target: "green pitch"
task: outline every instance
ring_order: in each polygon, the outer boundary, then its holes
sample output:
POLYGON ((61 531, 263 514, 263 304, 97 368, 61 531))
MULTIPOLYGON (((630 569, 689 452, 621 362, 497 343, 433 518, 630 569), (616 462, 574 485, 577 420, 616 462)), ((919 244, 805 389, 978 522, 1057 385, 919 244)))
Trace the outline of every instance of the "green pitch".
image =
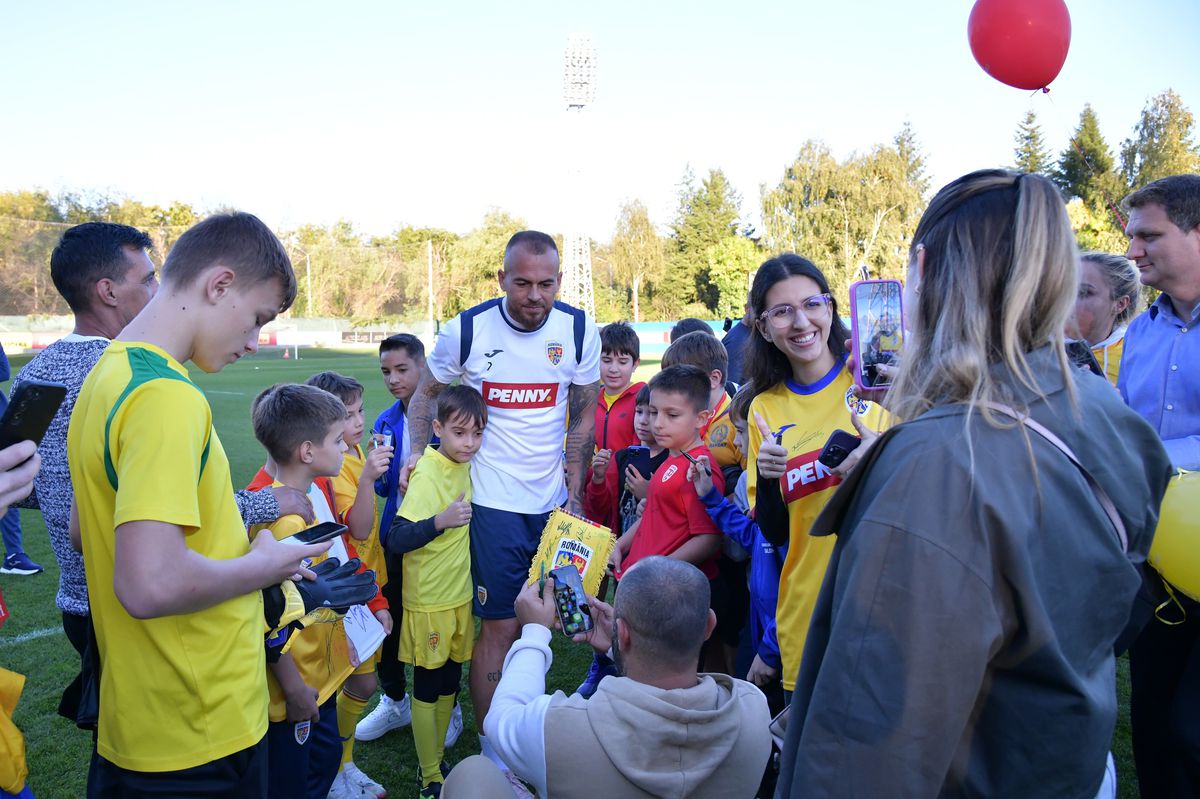
MULTIPOLYGON (((78 671, 78 657, 61 631, 61 616, 54 603, 59 572, 39 512, 22 511, 25 549, 47 571, 31 577, 0 576, 0 588, 13 617, 0 630, 0 666, 26 675, 27 682, 14 719, 25 735, 30 773, 28 782, 38 799, 77 799, 84 796, 91 737, 55 713, 61 692, 78 671)), ((301 382, 318 371, 333 370, 355 377, 366 386, 365 412, 368 424, 393 401, 382 384, 374 354, 301 349, 301 360, 283 359, 281 350, 268 351, 246 358, 213 376, 193 369, 192 378, 207 394, 220 438, 228 454, 237 488, 245 485, 262 463, 265 455, 253 435, 248 408, 255 394, 278 382, 301 382)), ((384 785, 394 799, 416 796, 416 756, 409 727, 391 732, 377 741, 355 744, 354 760, 366 773, 384 785)), ((1119 661, 1120 716, 1113 746, 1120 777, 1122 799, 1137 797, 1128 727, 1128 661, 1119 661)), ((568 644, 562 636, 554 635, 554 660, 547 687, 571 693, 583 678, 591 661, 590 648, 568 644)), ((451 764, 479 751, 465 675, 461 694, 465 732, 447 758, 451 764)), ((647 380, 658 366, 646 359, 635 379, 647 380)), ((11 359, 14 373, 29 359, 18 355, 11 359)))

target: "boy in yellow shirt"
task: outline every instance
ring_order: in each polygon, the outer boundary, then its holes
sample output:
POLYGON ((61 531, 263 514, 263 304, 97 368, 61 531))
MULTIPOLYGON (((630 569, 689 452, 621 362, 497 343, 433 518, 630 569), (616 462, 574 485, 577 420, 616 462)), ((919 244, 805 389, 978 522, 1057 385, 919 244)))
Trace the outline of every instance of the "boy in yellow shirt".
MULTIPOLYGON (((387 582, 387 572, 377 524, 374 481, 388 471, 394 448, 373 440, 366 454, 361 444, 365 427, 363 408, 364 387, 356 379, 328 370, 312 376, 305 382, 337 396, 345 405, 346 413, 343 437, 347 448, 339 474, 332 481, 336 519, 348 527, 363 564, 375 571, 377 583, 382 591, 387 582)), ((377 686, 375 671, 382 650, 377 650, 372 656, 363 660, 346 681, 337 697, 338 727, 343 746, 340 770, 329 793, 329 799, 357 799, 365 794, 379 798, 386 796, 386 790, 353 763, 353 753, 355 728, 377 686)), ((393 622, 389 608, 387 620, 380 619, 387 633, 391 634, 393 622)))
POLYGON ((257 350, 260 329, 293 302, 297 286, 288 256, 271 230, 253 215, 238 212, 211 216, 182 234, 163 265, 160 290, 105 351, 80 389, 69 427, 67 457, 75 495, 70 531, 83 553, 101 669, 98 739, 88 778, 89 797, 266 796, 267 677, 263 662, 263 589, 297 573, 302 562, 327 550, 328 544, 290 547, 262 534, 249 543, 234 498, 229 463, 215 429, 206 396, 189 380, 186 361, 210 374, 257 350))
POLYGON ((445 736, 461 681, 463 664, 471 658, 474 641, 470 544, 468 530, 471 517, 470 461, 481 445, 488 410, 480 393, 465 385, 448 387, 438 397, 433 430, 441 442, 438 450, 428 446, 411 474, 408 489, 385 543, 390 554, 403 554, 403 605, 399 650, 400 660, 413 665, 412 726, 419 763, 418 776, 421 799, 440 796, 445 736))
MULTIPOLYGON (((308 626, 293 639, 290 650, 268 665, 269 712, 268 745, 269 797, 325 799, 340 767, 342 750, 334 695, 355 668, 343 623, 308 626)), ((309 495, 317 522, 335 521, 334 511, 314 483, 320 477, 335 477, 341 472, 345 447, 346 407, 339 398, 312 385, 284 385, 268 388, 255 399, 252 414, 255 435, 275 464, 275 484, 289 486, 309 495)), ((278 540, 287 538, 308 526, 300 516, 288 515, 266 527, 278 540)), ((348 561, 357 554, 349 543, 338 536, 326 556, 348 561)), ((373 608, 381 625, 390 622, 386 609, 373 608)))

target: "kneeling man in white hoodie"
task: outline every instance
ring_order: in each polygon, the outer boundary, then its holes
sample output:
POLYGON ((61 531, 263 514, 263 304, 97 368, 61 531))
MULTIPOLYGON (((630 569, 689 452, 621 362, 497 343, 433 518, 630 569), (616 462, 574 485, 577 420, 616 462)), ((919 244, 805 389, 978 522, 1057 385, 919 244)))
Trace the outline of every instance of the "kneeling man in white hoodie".
MULTIPOLYGON (((550 642, 556 615, 551 581, 539 598, 537 584, 527 587, 516 599, 516 615, 523 632, 508 652, 484 731, 505 763, 543 799, 606 796, 635 797, 754 797, 771 751, 770 717, 765 696, 750 683, 719 674, 696 674, 701 647, 717 623, 710 608, 708 579, 693 564, 665 557, 645 558, 622 579, 612 607, 589 596, 594 628, 584 639, 601 654, 610 650, 623 676, 605 679, 591 700, 561 692, 545 695, 545 676, 552 662, 550 642)), ((442 797, 512 797, 514 792, 499 770, 483 757, 465 759, 446 780, 442 797)))

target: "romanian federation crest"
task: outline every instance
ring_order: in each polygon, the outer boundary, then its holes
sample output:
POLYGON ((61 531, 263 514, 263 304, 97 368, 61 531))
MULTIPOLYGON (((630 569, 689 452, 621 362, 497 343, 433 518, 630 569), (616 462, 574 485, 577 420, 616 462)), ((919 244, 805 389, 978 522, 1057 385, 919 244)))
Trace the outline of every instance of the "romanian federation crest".
POLYGON ((431 652, 437 652, 440 644, 440 635, 437 631, 433 631, 428 634, 428 647, 431 652))
POLYGON ((546 353, 549 363, 553 366, 557 367, 560 363, 563 356, 564 348, 561 342, 555 341, 548 341, 546 344, 546 353))
POLYGON ((294 736, 295 740, 298 745, 304 745, 310 736, 311 730, 311 721, 308 720, 294 724, 294 736))
POLYGON ((847 390, 845 397, 846 406, 851 412, 861 416, 865 415, 870 409, 870 403, 867 401, 856 396, 854 386, 847 390))

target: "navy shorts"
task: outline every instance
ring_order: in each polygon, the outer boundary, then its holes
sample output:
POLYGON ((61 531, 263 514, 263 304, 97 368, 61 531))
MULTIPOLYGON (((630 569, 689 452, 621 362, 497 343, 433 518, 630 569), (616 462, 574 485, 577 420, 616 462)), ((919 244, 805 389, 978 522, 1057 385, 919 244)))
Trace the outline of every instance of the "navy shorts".
POLYGON ((550 513, 526 514, 496 509, 472 504, 472 517, 470 525, 471 566, 475 589, 473 604, 474 614, 483 619, 509 619, 515 616, 514 606, 516 597, 526 582, 531 564, 550 513))

